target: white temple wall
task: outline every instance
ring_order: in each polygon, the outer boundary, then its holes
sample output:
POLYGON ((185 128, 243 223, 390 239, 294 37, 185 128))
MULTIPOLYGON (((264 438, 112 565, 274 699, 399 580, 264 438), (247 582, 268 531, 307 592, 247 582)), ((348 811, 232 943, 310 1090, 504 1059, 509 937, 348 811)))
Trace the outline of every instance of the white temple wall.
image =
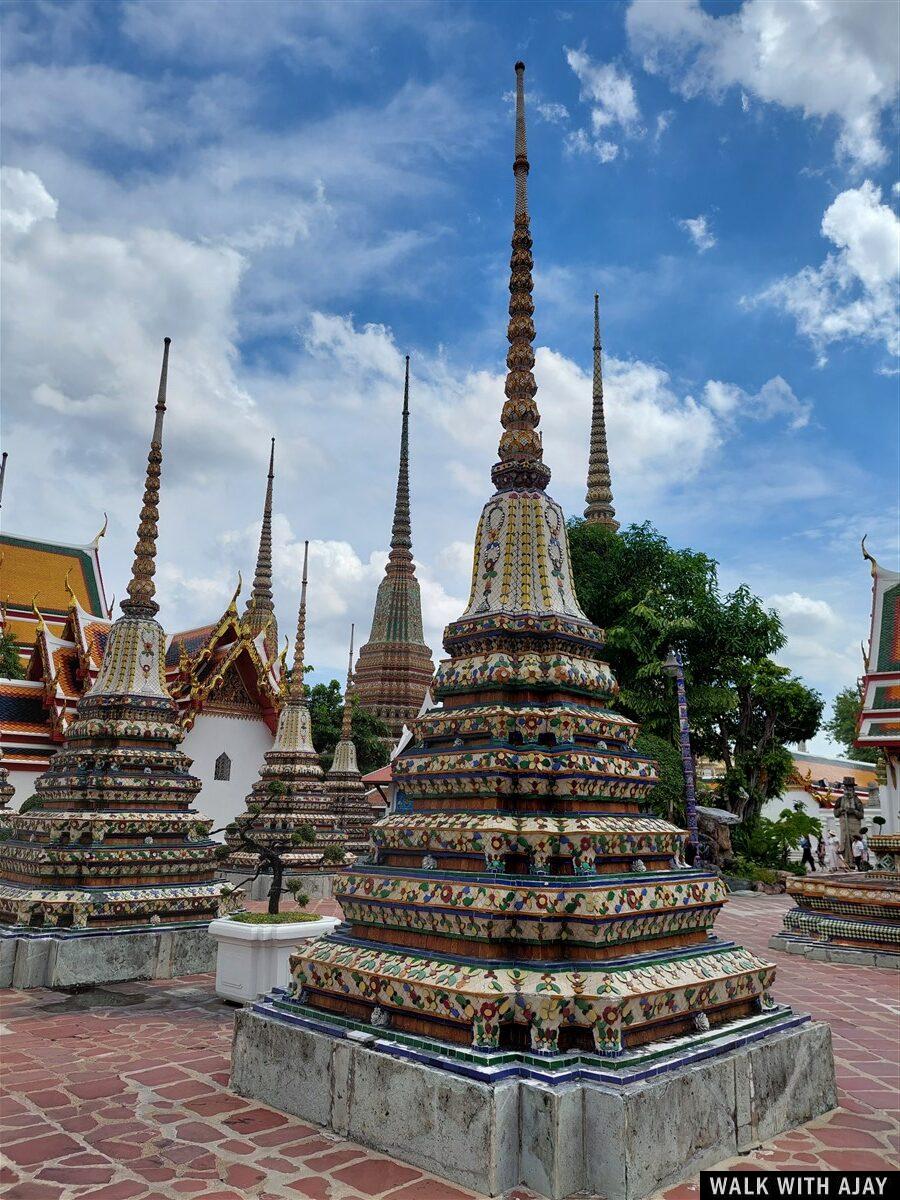
MULTIPOLYGON (((762 815, 772 820, 777 820, 785 808, 794 809, 799 804, 807 815, 819 821, 824 835, 830 830, 840 836, 839 824, 831 808, 821 806, 815 798, 802 788, 790 788, 781 796, 767 801, 762 808, 762 815)), ((874 803, 871 795, 864 800, 865 814, 863 824, 867 825, 870 833, 895 831, 896 817, 892 826, 890 807, 886 800, 886 789, 881 787, 879 802, 874 803), (886 817, 886 823, 883 827, 874 824, 872 818, 876 816, 886 817)), ((797 850, 791 854, 792 859, 798 860, 801 853, 797 850)))
MULTIPOLYGON (((196 800, 196 806, 204 815, 214 820, 213 830, 219 829, 233 820, 243 811, 246 798, 258 776, 265 752, 272 748, 274 737, 264 720, 243 718, 214 713, 200 713, 180 747, 193 761, 191 772, 201 779, 203 787, 196 800), (230 762, 230 779, 215 779, 216 761, 223 752, 228 755, 230 762)), ((223 841, 223 834, 217 834, 216 840, 223 841)))
POLYGON ((8 783, 14 787, 15 791, 6 811, 18 810, 22 803, 32 795, 35 790, 34 785, 35 781, 43 770, 23 770, 8 768, 8 783))

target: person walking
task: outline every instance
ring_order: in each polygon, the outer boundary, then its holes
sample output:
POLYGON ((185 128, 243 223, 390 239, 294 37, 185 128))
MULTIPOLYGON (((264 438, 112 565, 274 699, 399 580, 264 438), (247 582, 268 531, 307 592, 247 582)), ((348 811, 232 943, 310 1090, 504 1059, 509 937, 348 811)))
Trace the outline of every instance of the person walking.
POLYGON ((840 843, 834 831, 830 830, 825 837, 825 856, 826 870, 829 872, 837 872, 844 868, 844 864, 841 857, 840 850, 840 843))
POLYGON ((811 844, 809 836, 805 834, 800 838, 801 856, 801 865, 809 867, 814 873, 816 870, 815 862, 813 858, 811 844))
POLYGON ((823 833, 818 839, 816 851, 816 857, 819 869, 824 872, 825 868, 826 858, 825 837, 823 833))
POLYGON ((854 868, 856 871, 864 871, 863 860, 865 849, 865 845, 861 834, 858 833, 853 839, 851 846, 854 868))
POLYGON ((860 838, 863 847, 861 857, 861 870, 868 871, 872 869, 872 853, 869 846, 867 834, 869 827, 863 827, 860 831, 860 838))

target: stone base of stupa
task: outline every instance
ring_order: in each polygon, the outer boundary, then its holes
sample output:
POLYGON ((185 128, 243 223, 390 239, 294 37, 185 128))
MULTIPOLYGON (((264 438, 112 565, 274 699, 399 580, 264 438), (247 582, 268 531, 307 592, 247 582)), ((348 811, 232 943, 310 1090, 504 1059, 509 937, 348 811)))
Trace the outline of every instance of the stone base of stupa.
POLYGON ((46 988, 63 989, 87 987, 116 982, 174 978, 215 971, 217 944, 208 932, 209 921, 198 925, 175 925, 127 930, 107 930, 37 929, 30 931, 14 928, 0 929, 0 988, 46 988))
POLYGON ((450 1057, 423 1053, 413 1039, 390 1041, 390 1035, 287 1014, 277 1007, 288 996, 277 992, 237 1014, 230 1084, 237 1091, 490 1197, 522 1185, 554 1200, 582 1192, 601 1194, 607 1200, 636 1200, 827 1112, 838 1104, 829 1027, 780 1008, 705 1036, 643 1047, 614 1066, 573 1053, 546 1060, 508 1054, 450 1057))
POLYGON ((768 944, 769 948, 801 956, 811 960, 856 966, 869 966, 887 969, 900 970, 900 951, 886 946, 865 948, 835 944, 822 937, 816 938, 785 931, 771 936, 768 944))
MULTIPOLYGON (((334 872, 325 873, 318 869, 313 871, 285 871, 282 902, 290 900, 291 894, 287 887, 289 881, 299 877, 303 882, 303 890, 312 901, 333 899, 334 872)), ((264 872, 251 881, 252 872, 245 871, 217 871, 217 879, 241 890, 244 900, 267 900, 271 883, 271 874, 264 872)))
POLYGON ((900 965, 900 876, 893 872, 874 871, 821 877, 805 876, 789 881, 787 890, 797 905, 785 914, 783 929, 770 938, 769 947, 804 956, 810 960, 897 969, 900 965))

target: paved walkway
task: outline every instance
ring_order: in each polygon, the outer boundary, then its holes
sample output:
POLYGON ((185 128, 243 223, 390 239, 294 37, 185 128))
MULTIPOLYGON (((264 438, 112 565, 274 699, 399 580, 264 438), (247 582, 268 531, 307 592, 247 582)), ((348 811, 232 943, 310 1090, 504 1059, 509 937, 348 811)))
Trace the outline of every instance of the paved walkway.
MULTIPOLYGON (((0 1137, 7 1156, 0 1170, 0 1193, 9 1200, 210 1200, 463 1200, 473 1194, 229 1092, 227 1084, 233 1010, 214 998, 211 977, 199 976, 184 980, 118 985, 75 996, 49 991, 0 993, 0 1058, 3 1092, 0 1102, 0 1137)), ((717 925, 720 933, 773 956, 780 967, 776 993, 795 1006, 829 1021, 833 1029, 842 1108, 737 1160, 741 1168, 885 1168, 898 1166, 899 976, 888 971, 815 963, 766 949, 768 935, 780 926, 786 898, 755 896, 733 898, 717 925)), ((665 1192, 667 1200, 694 1200, 699 1190, 691 1181, 665 1192)), ((521 1188, 511 1195, 526 1200, 531 1194, 521 1188)))

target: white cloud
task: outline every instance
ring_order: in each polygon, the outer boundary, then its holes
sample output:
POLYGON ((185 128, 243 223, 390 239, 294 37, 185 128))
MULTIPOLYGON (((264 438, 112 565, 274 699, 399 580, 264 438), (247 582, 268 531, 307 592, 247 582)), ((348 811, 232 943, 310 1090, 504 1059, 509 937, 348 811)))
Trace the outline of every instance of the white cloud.
POLYGON ((900 278, 900 221, 889 205, 881 203, 881 190, 868 180, 859 187, 841 192, 824 213, 820 232, 838 248, 827 255, 820 268, 806 267, 795 275, 784 277, 762 292, 758 299, 773 304, 794 316, 798 330, 812 341, 824 363, 826 349, 831 342, 854 339, 883 344, 891 355, 900 355, 900 334, 897 317, 897 283, 900 278))
POLYGON ((781 620, 788 641, 777 657, 814 686, 827 688, 834 681, 854 682, 862 667, 859 645, 861 631, 848 614, 838 612, 827 600, 795 591, 784 593, 774 593, 765 598, 766 605, 775 608, 781 620))
POLYGON ((0 172, 0 221, 15 233, 26 233, 37 220, 54 220, 59 204, 46 190, 41 180, 35 173, 15 167, 1 167, 0 172))
POLYGON ((808 425, 812 409, 812 402, 799 400, 788 383, 779 375, 766 382, 756 394, 750 394, 736 385, 719 381, 708 381, 704 387, 703 398, 708 407, 725 420, 732 421, 737 418, 766 420, 784 416, 792 429, 799 429, 808 425))
POLYGON ((568 120, 570 113, 564 104, 557 102, 549 102, 539 100, 535 103, 532 97, 532 103, 539 116, 545 121, 549 123, 560 123, 568 120))
POLYGON ((801 110, 806 118, 834 118, 839 123, 838 152, 860 167, 871 167, 887 160, 880 136, 880 114, 896 97, 900 56, 895 5, 877 0, 811 0, 786 4, 783 0, 746 0, 736 12, 716 16, 702 8, 698 0, 633 0, 626 21, 632 47, 642 55, 647 71, 666 74, 686 99, 703 93, 718 98, 733 85, 742 88, 742 106, 747 109, 744 96, 801 110))
MULTIPOLYGON (((18 224, 3 239, 4 434, 11 451, 6 515, 11 529, 83 542, 93 533, 105 508, 112 519, 103 551, 107 587, 121 596, 131 554, 162 334, 173 333, 161 514, 159 586, 163 622, 170 630, 205 623, 221 613, 240 568, 249 586, 257 540, 269 432, 276 432, 275 577, 279 618, 285 631, 293 629, 302 539, 311 539, 310 658, 321 671, 341 673, 350 620, 365 637, 385 559, 394 494, 404 354, 390 326, 314 309, 276 361, 242 362, 237 350, 239 290, 245 259, 228 245, 202 243, 138 224, 116 236, 70 229, 39 177, 11 175, 18 224)), ((428 641, 437 654, 443 625, 461 612, 470 584, 472 537, 496 452, 504 377, 500 362, 485 367, 412 345, 412 475, 414 539, 428 641)), ((783 379, 770 380, 754 395, 726 382, 709 381, 691 393, 657 364, 608 356, 603 364, 617 507, 624 520, 691 491, 695 511, 698 478, 707 480, 745 420, 768 418, 797 424, 801 405, 783 379)), ((546 459, 554 472, 551 491, 570 513, 583 508, 591 397, 590 371, 546 346, 539 346, 536 367, 546 459)), ((753 504, 757 515, 780 496, 765 476, 753 504)), ((806 486, 795 463, 791 486, 806 486)))
POLYGON ((710 227, 707 216, 701 214, 694 218, 688 218, 677 221, 678 226, 687 233, 699 253, 704 253, 716 245, 717 240, 710 227))
POLYGON ((572 132, 566 138, 565 145, 567 152, 575 154, 593 154, 604 164, 617 158, 620 147, 618 139, 643 135, 638 104, 631 76, 614 63, 603 63, 592 60, 583 47, 578 49, 566 48, 566 60, 580 82, 580 98, 590 104, 590 127, 572 132))

